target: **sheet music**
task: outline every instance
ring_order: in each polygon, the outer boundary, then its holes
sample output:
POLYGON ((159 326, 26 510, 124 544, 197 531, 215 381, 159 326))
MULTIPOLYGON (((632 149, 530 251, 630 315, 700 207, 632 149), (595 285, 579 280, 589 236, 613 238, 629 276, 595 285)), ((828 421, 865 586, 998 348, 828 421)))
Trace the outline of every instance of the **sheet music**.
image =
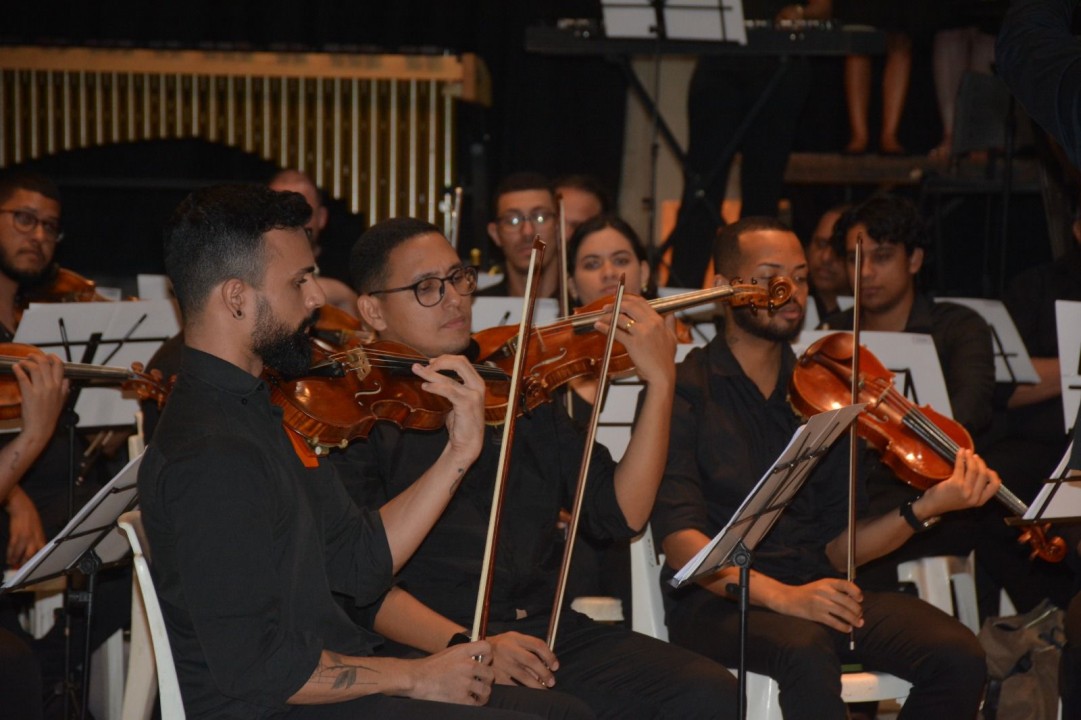
POLYGON ((1039 383, 1039 377, 1032 363, 1026 348, 1013 320, 1002 301, 979 298, 949 298, 937 298, 935 302, 947 302, 962 305, 976 311, 987 322, 992 333, 996 381, 1004 383, 1039 383))
MULTIPOLYGON (((665 35, 667 39, 680 40, 728 41, 741 45, 747 45, 747 37, 742 0, 670 0, 663 5, 665 35)), ((652 0, 601 0, 606 37, 615 38, 656 38, 658 25, 657 10, 652 0)))
POLYGON ((1055 302, 1059 354, 1062 377, 1062 393, 1064 412, 1064 426, 1067 432, 1071 430, 1081 404, 1081 302, 1060 300, 1055 302))
POLYGON ((797 428, 785 449, 764 474, 724 528, 686 564, 676 573, 670 583, 676 588, 696 578, 716 571, 729 563, 729 556, 741 540, 747 548, 753 550, 770 529, 817 463, 818 459, 840 436, 867 405, 857 404, 818 414, 810 418, 807 423, 797 428))
POLYGON ((74 517, 57 536, 52 539, 0 587, 0 591, 56 576, 72 568, 89 549, 94 548, 104 564, 118 561, 126 555, 129 546, 120 534, 114 531, 118 516, 133 507, 137 497, 137 473, 143 457, 142 453, 133 459, 79 510, 74 517))
MULTIPOLYGON (((1067 480, 1060 483, 1054 480, 1045 483, 1022 517, 1025 520, 1046 520, 1081 517, 1081 475, 1075 479, 1067 480)), ((1052 478, 1061 478, 1067 473, 1068 465, 1073 449, 1072 441, 1052 474, 1052 478)))
MULTIPOLYGON (((84 362, 83 353, 93 334, 100 334, 101 341, 88 363, 129 369, 133 362, 147 363, 163 342, 177 333, 180 325, 175 305, 170 299, 139 301, 31 304, 22 317, 14 338, 15 342, 30 344, 66 359, 62 338, 65 333, 72 353, 71 362, 84 362)), ((79 417, 78 427, 107 427, 133 424, 138 407, 137 400, 122 397, 119 388, 85 388, 80 393, 75 409, 79 417)))
MULTIPOLYGON (((498 326, 519 326, 523 307, 523 297, 474 296, 472 310, 472 328, 474 332, 498 326)), ((541 326, 554 322, 559 316, 557 301, 553 298, 538 298, 534 307, 534 326, 541 326)))

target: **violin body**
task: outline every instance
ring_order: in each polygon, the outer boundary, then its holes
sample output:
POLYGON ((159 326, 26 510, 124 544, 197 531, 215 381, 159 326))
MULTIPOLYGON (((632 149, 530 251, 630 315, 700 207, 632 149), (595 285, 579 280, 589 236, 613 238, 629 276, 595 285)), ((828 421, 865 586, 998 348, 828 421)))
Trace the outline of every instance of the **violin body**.
MULTIPOLYGON (((904 421, 915 405, 892 403, 893 375, 869 350, 861 346, 859 360, 862 379, 859 385, 859 402, 867 403, 867 407, 858 419, 860 435, 881 454, 883 462, 903 481, 923 491, 952 476, 954 463, 932 448, 904 421)), ((847 333, 835 333, 822 338, 808 348, 798 363, 798 371, 793 373, 789 391, 790 402, 798 413, 806 417, 835 407, 840 397, 845 405, 850 398, 850 381, 852 362, 852 336, 847 333)), ((972 449, 974 444, 970 434, 961 424, 925 405, 917 408, 962 449, 972 449)))
MULTIPOLYGON (((522 387, 525 410, 531 410, 543 403, 551 401, 556 390, 579 377, 597 377, 607 338, 595 329, 594 322, 599 318, 607 318, 604 308, 613 304, 613 297, 608 295, 580 308, 571 316, 532 330, 529 335, 522 387)), ((732 284, 649 301, 650 305, 661 314, 716 301, 723 301, 734 307, 749 307, 753 311, 763 310, 771 312, 788 301, 795 289, 791 281, 783 277, 774 277, 766 287, 753 282, 744 284, 735 278, 732 284)), ((475 333, 472 338, 477 347, 477 360, 496 366, 509 374, 512 368, 518 336, 517 326, 499 326, 475 333)), ((609 368, 609 377, 616 377, 634 372, 634 365, 625 347, 617 341, 613 345, 609 368)), ((502 422, 505 409, 505 397, 501 400, 490 393, 486 403, 486 419, 490 422, 502 422)))
POLYGON ((287 379, 268 367, 263 373, 270 387, 271 400, 283 409, 283 423, 304 438, 317 455, 332 447, 344 448, 354 439, 366 437, 377 421, 389 421, 405 429, 436 430, 443 426, 453 404, 445 398, 425 391, 420 387, 425 381, 412 372, 412 363, 428 361, 410 347, 389 341, 380 341, 342 352, 328 353, 319 343, 312 341, 312 373, 298 378, 287 379))
POLYGON ((98 302, 110 300, 97 292, 95 282, 71 270, 58 266, 55 278, 47 284, 27 290, 22 297, 24 307, 32 302, 46 303, 65 302, 98 302))
POLYGON ((347 350, 360 347, 374 340, 374 334, 364 328, 361 321, 337 307, 330 305, 323 305, 319 310, 319 314, 314 325, 309 332, 312 337, 320 341, 333 350, 347 350))
MULTIPOLYGON (((917 406, 897 391, 893 384, 893 374, 868 350, 860 345, 858 363, 859 369, 858 402, 867 403, 867 407, 857 418, 857 432, 881 454, 882 462, 905 482, 923 491, 952 476, 956 455, 961 449, 973 449, 973 439, 962 425, 927 406, 917 406)), ((853 360, 853 339, 850 333, 833 333, 812 344, 798 361, 789 385, 789 399, 795 410, 805 417, 850 403, 853 360)), ((1022 528, 1018 541, 1030 544, 1035 555, 1049 562, 1060 562, 1065 556, 1065 541, 1059 537, 1047 538, 1048 525, 1032 525, 1022 528)), ((1027 510, 1026 505, 1003 485, 995 496, 1013 515, 1022 516, 1027 510)))

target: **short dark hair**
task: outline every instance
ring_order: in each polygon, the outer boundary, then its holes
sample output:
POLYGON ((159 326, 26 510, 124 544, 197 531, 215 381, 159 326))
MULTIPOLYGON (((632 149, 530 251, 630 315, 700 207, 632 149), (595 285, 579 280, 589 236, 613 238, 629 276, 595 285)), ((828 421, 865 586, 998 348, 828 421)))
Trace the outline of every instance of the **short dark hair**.
POLYGON ((513 192, 538 190, 552 193, 551 186, 547 178, 542 174, 535 172, 516 172, 504 177, 497 186, 493 195, 492 212, 497 212, 499 199, 504 195, 513 192))
POLYGON ((907 199, 893 195, 884 194, 874 196, 843 213, 834 226, 832 241, 835 252, 843 259, 846 254, 846 237, 849 230, 857 225, 862 225, 867 229, 867 234, 879 243, 900 244, 904 246, 906 255, 911 255, 915 249, 929 247, 929 239, 925 222, 915 205, 907 199))
POLYGON ((37 193, 56 202, 61 204, 61 196, 59 188, 53 180, 40 174, 22 170, 10 170, 0 173, 0 202, 5 202, 19 190, 24 190, 37 193))
POLYGON ((551 183, 551 189, 554 195, 561 188, 571 188, 583 191, 591 194, 597 198, 600 204, 602 213, 610 213, 612 209, 611 195, 600 180, 594 176, 586 174, 570 174, 559 177, 551 183))
POLYGON ((302 229, 310 218, 311 210, 303 196, 294 192, 278 192, 258 184, 238 184, 205 187, 194 191, 181 202, 166 224, 164 232, 165 267, 185 321, 202 310, 212 289, 220 283, 233 278, 238 278, 255 287, 261 287, 266 264, 264 234, 273 229, 302 229))
POLYGON ((791 228, 779 219, 767 216, 750 216, 725 226, 718 230, 713 249, 714 268, 715 272, 731 279, 735 273, 741 259, 739 240, 742 235, 749 232, 764 231, 775 231, 792 232, 791 228))
POLYGON ((587 220, 579 226, 568 241, 567 254, 568 272, 573 273, 576 266, 578 252, 581 245, 588 236, 605 228, 612 228, 628 239, 638 260, 643 261, 648 259, 645 247, 640 238, 631 226, 624 220, 614 213, 606 213, 587 220))
POLYGON ((355 291, 361 295, 381 288, 386 281, 390 253, 403 242, 419 235, 434 234, 443 235, 442 230, 433 224, 423 220, 406 217, 385 220, 372 226, 361 235, 353 246, 350 256, 350 271, 355 291))

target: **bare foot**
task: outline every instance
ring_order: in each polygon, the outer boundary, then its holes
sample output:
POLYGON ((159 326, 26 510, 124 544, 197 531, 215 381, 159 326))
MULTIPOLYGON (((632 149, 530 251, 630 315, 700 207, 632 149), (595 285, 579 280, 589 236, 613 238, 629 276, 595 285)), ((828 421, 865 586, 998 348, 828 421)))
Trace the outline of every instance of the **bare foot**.
POLYGON ((931 162, 940 165, 946 165, 951 157, 952 147, 952 142, 945 138, 939 145, 931 150, 928 157, 931 162))
POLYGON ((867 138, 863 138, 853 137, 845 147, 842 152, 848 155, 857 155, 867 153, 868 142, 867 138))
POLYGON ((884 155, 905 155, 905 148, 894 138, 882 138, 879 148, 879 154, 884 155))

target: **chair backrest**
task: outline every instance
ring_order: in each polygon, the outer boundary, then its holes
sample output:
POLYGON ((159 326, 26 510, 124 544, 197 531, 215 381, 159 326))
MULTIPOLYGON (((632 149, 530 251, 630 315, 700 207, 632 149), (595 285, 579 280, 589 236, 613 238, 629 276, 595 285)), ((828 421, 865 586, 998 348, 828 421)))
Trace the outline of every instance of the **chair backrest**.
POLYGON ((126 535, 133 551, 133 565, 150 629, 158 680, 158 687, 163 720, 184 720, 185 716, 176 670, 162 613, 150 573, 149 562, 149 549, 142 523, 141 512, 136 510, 123 513, 118 520, 118 525, 126 535))
POLYGON ((642 535, 632 541, 630 545, 632 595, 632 630, 662 640, 668 641, 668 634, 665 622, 663 600, 660 585, 660 574, 664 558, 656 552, 650 527, 648 525, 642 535))

